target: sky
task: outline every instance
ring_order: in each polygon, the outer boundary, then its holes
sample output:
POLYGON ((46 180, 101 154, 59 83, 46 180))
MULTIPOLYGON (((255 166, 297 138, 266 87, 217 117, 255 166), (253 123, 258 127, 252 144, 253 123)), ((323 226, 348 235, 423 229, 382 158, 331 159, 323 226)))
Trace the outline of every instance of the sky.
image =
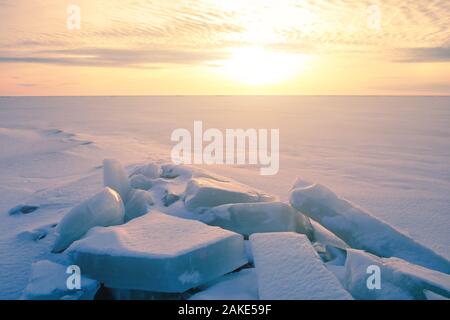
POLYGON ((318 95, 450 95, 450 0, 429 0, 407 1, 396 0, 374 1, 326 0, 202 0, 196 1, 142 0, 0 0, 0 95, 210 95, 271 94, 318 95))

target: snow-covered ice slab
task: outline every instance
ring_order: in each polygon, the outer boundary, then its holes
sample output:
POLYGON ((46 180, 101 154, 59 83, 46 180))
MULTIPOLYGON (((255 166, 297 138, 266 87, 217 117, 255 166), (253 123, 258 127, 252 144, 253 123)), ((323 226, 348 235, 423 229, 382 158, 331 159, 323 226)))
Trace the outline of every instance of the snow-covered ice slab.
POLYGON ((53 252, 60 252, 64 250, 77 240, 84 236, 89 229, 96 226, 110 226, 124 223, 124 206, 120 196, 117 192, 109 188, 105 188, 103 191, 70 210, 63 218, 58 225, 56 231, 57 237, 53 246, 53 252))
POLYGON ((75 264, 79 265, 84 273, 112 288, 144 290, 158 292, 168 292, 179 293, 208 282, 227 273, 231 272, 247 263, 245 253, 243 236, 217 227, 211 227, 200 222, 178 218, 156 212, 153 212, 135 219, 124 225, 106 228, 95 228, 83 239, 74 243, 69 249, 69 253, 75 264))
POLYGON ((266 202, 274 200, 274 197, 241 184, 228 181, 221 181, 209 178, 193 178, 188 184, 186 189, 184 201, 186 206, 190 211, 199 208, 209 208, 225 204, 236 203, 266 202))
POLYGON ((31 277, 28 285, 23 292, 21 299, 26 300, 93 300, 96 293, 100 286, 100 284, 96 281, 83 276, 81 276, 80 285, 80 289, 69 289, 67 286, 67 281, 71 274, 67 272, 67 267, 47 260, 42 260, 32 264, 31 277))
POLYGON ((222 205, 206 211, 204 221, 211 225, 218 226, 231 231, 239 233, 247 237, 255 233, 280 232, 297 232, 305 234, 310 238, 312 237, 314 232, 308 217, 307 217, 289 205, 281 202, 268 202, 264 203, 246 203, 222 205))
POLYGON ((426 299, 427 297, 425 290, 450 299, 450 276, 446 274, 415 265, 398 258, 380 258, 364 251, 352 249, 348 249, 345 267, 345 279, 346 287, 356 299, 368 299, 372 300, 377 299, 385 300, 396 299, 426 299), (371 275, 367 273, 368 266, 377 266, 380 270, 380 289, 369 290, 367 285, 368 277, 371 275))
POLYGON ((339 197, 326 187, 316 184, 304 187, 302 186, 295 188, 291 193, 290 201, 293 206, 334 233, 349 245, 354 248, 365 250, 381 257, 398 257, 415 264, 440 271, 446 273, 450 273, 450 262, 430 249, 417 242, 385 222, 374 217, 367 212, 348 201, 339 197))
POLYGON ((250 238, 258 278, 259 296, 262 300, 342 300, 352 299, 349 293, 343 288, 338 280, 325 266, 322 262, 306 236, 304 235, 289 232, 287 233, 275 233, 253 234, 250 238))
POLYGON ((195 294, 188 299, 193 300, 258 300, 258 286, 256 270, 254 267, 249 269, 244 269, 238 272, 225 275, 207 286, 203 291, 195 294))

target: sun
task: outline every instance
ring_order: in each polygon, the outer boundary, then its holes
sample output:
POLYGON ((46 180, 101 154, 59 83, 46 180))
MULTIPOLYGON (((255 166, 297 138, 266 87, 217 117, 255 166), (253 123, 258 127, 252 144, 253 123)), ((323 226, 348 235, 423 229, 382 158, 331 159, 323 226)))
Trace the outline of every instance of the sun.
POLYGON ((261 47, 248 47, 244 48, 237 48, 231 49, 231 53, 229 59, 222 62, 220 68, 221 72, 235 81, 250 85, 269 85, 285 81, 299 74, 305 69, 308 59, 306 55, 300 54, 294 54, 271 50, 261 47))

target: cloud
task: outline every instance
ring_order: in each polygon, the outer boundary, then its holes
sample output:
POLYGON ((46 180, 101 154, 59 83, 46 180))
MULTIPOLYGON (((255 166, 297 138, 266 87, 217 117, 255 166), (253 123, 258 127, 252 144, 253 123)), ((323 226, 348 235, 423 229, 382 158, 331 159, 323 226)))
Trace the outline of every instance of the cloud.
POLYGON ((79 49, 43 50, 39 51, 35 51, 30 54, 16 53, 10 53, 7 55, 0 55, 0 63, 34 63, 76 66, 107 67, 133 67, 137 68, 146 67, 153 68, 163 64, 175 64, 182 65, 201 64, 224 59, 228 56, 222 52, 213 52, 177 50, 143 49, 91 48, 83 48, 79 49))
POLYGON ((255 45, 261 45, 276 50, 298 53, 317 53, 346 54, 353 56, 377 52, 396 53, 392 56, 387 55, 382 59, 405 62, 449 61, 449 27, 450 0, 417 1, 406 4, 401 0, 377 1, 345 1, 337 0, 293 1, 289 0, 271 1, 250 0, 246 1, 230 0, 224 2, 212 0, 185 1, 147 0, 78 0, 82 10, 81 30, 71 31, 66 29, 66 16, 60 1, 52 0, 30 2, 25 0, 0 0, 0 6, 7 6, 0 14, 2 25, 0 32, 0 63, 33 63, 84 66, 113 67, 144 67, 155 68, 165 64, 191 65, 196 64, 213 65, 215 61, 225 59, 228 48, 255 45), (373 30, 367 25, 371 18, 368 6, 375 2, 380 9, 381 30, 373 30), (30 12, 36 12, 36 16, 30 19, 30 12))
POLYGON ((396 84, 391 84, 382 86, 378 86, 374 89, 380 90, 396 92, 414 92, 426 94, 450 94, 450 83, 434 82, 424 83, 420 83, 414 84, 407 81, 409 80, 401 79, 403 80, 398 80, 396 84))
POLYGON ((24 87, 34 87, 38 85, 35 83, 18 83, 17 86, 24 87))
MULTIPOLYGON (((218 46, 224 47, 231 41, 267 41, 273 44, 287 43, 294 46, 304 44, 338 46, 372 45, 387 47, 428 47, 441 45, 448 40, 449 29, 448 18, 450 11, 450 0, 417 1, 404 4, 402 0, 374 1, 379 9, 381 30, 372 30, 368 25, 373 18, 367 8, 373 3, 368 1, 342 1, 338 0, 296 1, 285 0, 275 1, 244 1, 230 0, 223 3, 215 0, 182 1, 113 0, 79 1, 82 10, 81 23, 81 30, 71 32, 65 29, 66 17, 58 0, 48 0, 44 2, 33 2, 34 11, 38 12, 35 19, 19 19, 26 21, 19 24, 12 17, 20 17, 23 12, 30 12, 20 5, 0 15, 5 30, 17 30, 20 36, 1 37, 0 46, 18 45, 18 49, 33 46, 37 43, 50 47, 55 45, 61 48, 68 45, 75 45, 81 47, 95 44, 125 46, 130 44, 137 45, 157 45, 161 48, 189 46, 206 50, 218 46), (46 24, 38 23, 45 18, 46 24), (23 38, 22 43, 16 41, 23 38)), ((8 4, 13 2, 0 0, 0 3, 8 4)), ((30 3, 24 0, 15 0, 19 3, 30 3)))
POLYGON ((0 0, 0 6, 3 7, 9 7, 13 5, 14 3, 13 1, 9 0, 0 0))
POLYGON ((450 47, 430 47, 426 48, 408 48, 400 50, 400 57, 395 59, 396 62, 414 63, 431 62, 450 62, 450 47))

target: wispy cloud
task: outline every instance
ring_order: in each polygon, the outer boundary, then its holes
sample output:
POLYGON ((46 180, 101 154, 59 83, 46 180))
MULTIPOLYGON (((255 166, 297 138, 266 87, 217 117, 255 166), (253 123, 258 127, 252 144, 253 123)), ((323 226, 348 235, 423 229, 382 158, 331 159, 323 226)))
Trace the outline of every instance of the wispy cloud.
MULTIPOLYGON (((0 34, 0 47, 28 51, 30 58, 48 58, 36 57, 32 53, 37 49, 60 49, 93 47, 108 49, 123 48, 157 48, 161 50, 180 51, 180 60, 186 59, 185 51, 214 51, 237 45, 243 46, 257 44, 273 46, 284 46, 286 50, 298 51, 316 46, 320 50, 346 50, 351 53, 363 46, 379 49, 412 48, 438 48, 448 45, 450 30, 448 19, 450 15, 450 0, 420 0, 406 3, 399 0, 373 1, 308 0, 301 1, 285 0, 272 1, 242 0, 229 0, 225 2, 206 0, 191 1, 101 0, 94 1, 80 0, 82 19, 81 30, 70 31, 65 28, 66 13, 64 5, 55 0, 35 1, 15 0, 13 7, 10 1, 0 0, 0 4, 9 7, 0 12, 2 27, 0 34), (380 29, 376 30, 369 25, 372 18, 379 18, 380 29), (380 17, 374 17, 373 10, 367 10, 373 3, 378 7, 380 17), (32 19, 21 15, 36 11, 32 19)), ((168 63, 178 59, 169 53, 168 63)), ((430 52, 416 52, 417 56, 433 54, 430 52)))
MULTIPOLYGON (((373 77, 399 75, 409 80, 417 73, 414 64, 426 62, 450 63, 450 0, 419 0, 415 1, 385 0, 344 1, 340 0, 195 0, 78 0, 73 2, 81 7, 81 30, 67 30, 67 2, 56 0, 0 0, 0 63, 7 74, 22 74, 25 80, 11 81, 11 87, 19 83, 37 83, 42 74, 31 76, 27 71, 32 63, 36 70, 46 70, 46 66, 61 66, 52 70, 64 76, 57 81, 71 81, 83 73, 72 67, 103 68, 92 72, 101 79, 104 74, 123 74, 107 68, 141 68, 155 69, 151 76, 162 75, 162 69, 176 67, 175 71, 163 75, 181 81, 192 77, 184 66, 201 66, 211 67, 210 71, 199 70, 197 81, 192 81, 192 87, 208 78, 225 81, 227 75, 216 73, 228 58, 243 48, 263 47, 267 50, 290 54, 304 54, 309 59, 304 71, 318 86, 351 88, 371 81, 373 77), (328 74, 339 77, 343 74, 348 84, 334 83, 328 74), (365 79, 368 68, 375 70, 372 78, 365 79)), ((428 82, 445 82, 439 73, 448 71, 449 65, 434 64, 422 73, 420 81, 424 82, 423 77, 428 76, 428 82)), ((134 70, 126 76, 133 77, 148 75, 134 70)), ((300 80, 293 88, 305 85, 300 80)), ((383 81, 375 79, 372 85, 383 81)), ((152 84, 152 88, 158 88, 158 84, 152 84)), ((271 62, 262 61, 261 66, 271 62)))
POLYGON ((14 2, 15 1, 7 0, 0 0, 0 6, 5 7, 13 6, 14 2))
MULTIPOLYGON (((419 83, 411 83, 409 79, 397 80, 396 84, 390 84, 388 90, 395 92, 415 92, 423 94, 432 93, 443 93, 450 92, 450 83, 439 82, 419 83)), ((381 90, 386 90, 386 86, 377 86, 376 89, 381 90)))
POLYGON ((17 86, 22 87, 34 87, 38 85, 35 83, 18 83, 17 86))
POLYGON ((33 63, 52 64, 72 66, 116 67, 134 67, 139 68, 146 67, 153 68, 159 65, 166 64, 181 64, 186 65, 203 63, 209 61, 220 60, 226 58, 226 54, 219 52, 188 51, 172 50, 146 49, 123 49, 101 48, 84 48, 80 49, 68 49, 34 51, 29 54, 18 52, 11 52, 6 55, 0 55, 0 63, 33 63))
POLYGON ((394 60, 400 62, 414 63, 429 62, 450 62, 450 47, 431 47, 429 48, 408 48, 400 50, 399 57, 394 60))

